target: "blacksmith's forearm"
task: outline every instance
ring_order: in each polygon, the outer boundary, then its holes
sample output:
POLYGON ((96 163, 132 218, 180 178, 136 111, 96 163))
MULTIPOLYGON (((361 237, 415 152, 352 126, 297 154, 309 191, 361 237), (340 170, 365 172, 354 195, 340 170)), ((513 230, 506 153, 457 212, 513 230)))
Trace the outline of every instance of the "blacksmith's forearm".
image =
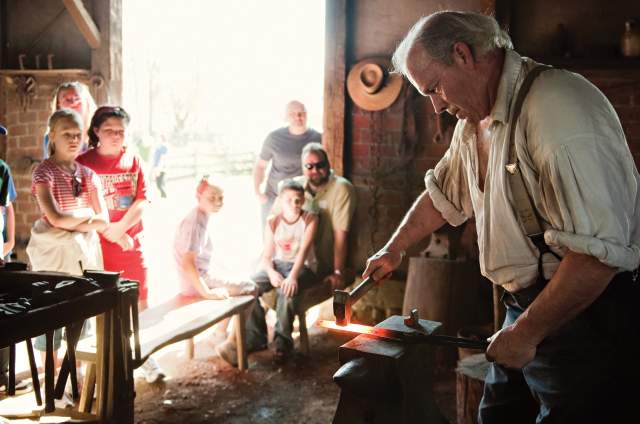
POLYGON ((546 336, 572 319, 594 302, 605 289, 615 274, 616 270, 602 263, 594 257, 573 252, 569 252, 562 260, 558 269, 545 288, 515 323, 515 327, 538 345, 546 336))
POLYGON ((389 251, 405 251, 410 247, 443 226, 446 222, 438 210, 434 206, 429 194, 425 191, 419 196, 405 216, 399 226, 384 248, 389 251))

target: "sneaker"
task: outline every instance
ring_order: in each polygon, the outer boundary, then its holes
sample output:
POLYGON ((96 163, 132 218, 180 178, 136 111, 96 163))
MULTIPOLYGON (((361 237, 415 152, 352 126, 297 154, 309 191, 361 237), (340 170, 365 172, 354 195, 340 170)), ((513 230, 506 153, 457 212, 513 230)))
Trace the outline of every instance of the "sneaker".
POLYGON ((147 383, 152 384, 157 382, 163 380, 166 376, 155 360, 150 356, 140 367, 142 373, 147 383))
MULTIPOLYGON (((28 392, 32 390, 33 388, 32 383, 29 381, 24 380, 20 380, 15 382, 15 391, 16 395, 20 395, 28 392)), ((8 386, 7 385, 8 383, 3 380, 0 384, 0 391, 4 391, 8 390, 8 386)))
POLYGON ((234 344, 227 340, 222 343, 217 345, 215 349, 218 354, 223 360, 229 364, 234 367, 238 367, 237 356, 237 350, 234 344))
POLYGON ((228 339, 228 335, 226 333, 218 331, 214 332, 211 339, 211 343, 212 343, 214 347, 224 342, 228 339))
POLYGON ((274 347, 273 360, 276 365, 282 365, 287 362, 292 353, 293 349, 287 341, 281 337, 276 337, 274 340, 274 347))
POLYGON ((66 391, 65 391, 61 399, 54 399, 54 404, 57 409, 61 409, 72 408, 76 405, 75 404, 72 398, 71 394, 66 391))

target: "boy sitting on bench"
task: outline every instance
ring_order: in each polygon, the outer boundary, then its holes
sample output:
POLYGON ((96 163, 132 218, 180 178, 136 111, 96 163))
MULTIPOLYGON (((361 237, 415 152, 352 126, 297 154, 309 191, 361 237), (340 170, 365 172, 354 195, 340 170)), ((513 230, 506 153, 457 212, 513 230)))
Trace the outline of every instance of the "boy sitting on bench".
MULTIPOLYGON (((277 320, 274 337, 274 362, 281 363, 287 359, 293 348, 292 334, 296 303, 301 292, 320 282, 315 274, 316 262, 313 246, 318 220, 318 216, 302 209, 305 199, 303 185, 292 180, 284 180, 279 189, 278 199, 282 212, 269 217, 265 226, 264 245, 260 271, 251 278, 257 283, 260 295, 273 289, 277 290, 277 301, 276 310, 277 320)), ((258 345, 266 345, 267 334, 263 307, 257 301, 247 323, 247 343, 249 353, 258 345)), ((223 359, 234 358, 233 340, 231 339, 218 347, 218 352, 223 359)))

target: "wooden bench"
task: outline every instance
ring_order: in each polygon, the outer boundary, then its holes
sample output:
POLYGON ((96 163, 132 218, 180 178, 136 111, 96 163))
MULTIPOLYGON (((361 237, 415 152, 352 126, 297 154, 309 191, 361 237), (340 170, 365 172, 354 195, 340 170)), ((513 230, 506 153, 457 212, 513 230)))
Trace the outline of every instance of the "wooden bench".
MULTIPOLYGON (((254 296, 239 296, 221 300, 211 300, 194 297, 187 297, 178 295, 168 301, 139 313, 139 323, 140 353, 135 355, 133 367, 137 368, 143 363, 155 352, 174 343, 187 340, 187 356, 192 360, 194 353, 194 346, 193 337, 228 317, 237 316, 235 321, 238 362, 238 369, 247 370, 247 353, 245 347, 245 316, 243 312, 250 307, 254 300, 254 296)), ((96 376, 96 348, 81 343, 76 352, 76 359, 88 362, 87 369, 79 406, 79 410, 83 412, 90 410, 96 376)))

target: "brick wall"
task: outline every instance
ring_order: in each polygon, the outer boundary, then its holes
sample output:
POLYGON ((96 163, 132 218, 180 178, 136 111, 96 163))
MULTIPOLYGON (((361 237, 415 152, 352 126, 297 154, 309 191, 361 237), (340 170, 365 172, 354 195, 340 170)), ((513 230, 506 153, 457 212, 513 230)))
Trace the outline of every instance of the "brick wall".
MULTIPOLYGON (((352 104, 351 114, 347 126, 348 174, 357 189, 359 202, 354 227, 354 237, 350 240, 351 262, 356 269, 362 269, 367 257, 381 247, 391 235, 414 200, 424 188, 423 179, 424 173, 436 164, 448 147, 455 120, 447 116, 436 117, 429 101, 419 96, 406 82, 399 99, 388 109, 378 112, 367 112, 352 104), (436 139, 439 127, 442 133, 441 139, 436 139)), ((636 165, 640 167, 640 70, 628 69, 599 69, 595 70, 577 70, 603 91, 612 103, 619 115, 631 150, 636 160, 636 165)), ((475 246, 474 231, 466 230, 462 242, 462 251, 469 256, 474 256, 475 246)))
POLYGON ((577 70, 577 72, 583 75, 597 86, 605 94, 612 104, 619 116, 631 151, 634 156, 637 167, 640 167, 640 69, 604 69, 602 70, 577 70))
POLYGON ((50 105, 52 95, 57 85, 66 80, 59 76, 38 76, 35 92, 26 110, 22 108, 15 78, 5 78, 0 87, 2 95, 0 110, 4 111, 3 122, 7 128, 9 133, 6 138, 5 155, 4 159, 11 168, 18 195, 15 203, 16 223, 17 252, 20 260, 26 260, 24 253, 24 248, 28 239, 33 222, 39 218, 40 214, 35 198, 30 194, 31 176, 33 169, 42 158, 43 152, 43 139, 45 132, 48 118, 51 112, 50 105))

